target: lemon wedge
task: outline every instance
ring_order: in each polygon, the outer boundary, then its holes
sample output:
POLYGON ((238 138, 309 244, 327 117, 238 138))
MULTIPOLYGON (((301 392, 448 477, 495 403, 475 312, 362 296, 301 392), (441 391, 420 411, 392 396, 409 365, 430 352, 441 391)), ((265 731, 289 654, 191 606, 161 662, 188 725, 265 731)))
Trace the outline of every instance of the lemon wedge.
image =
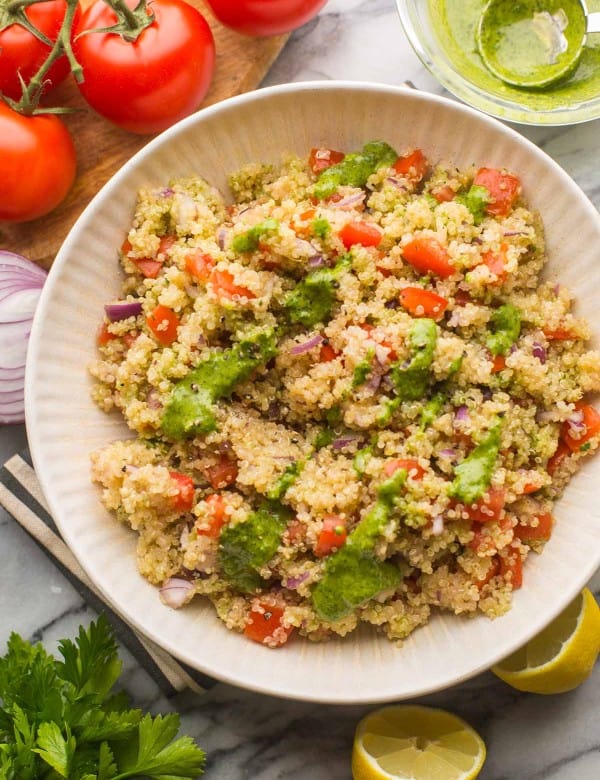
POLYGON ((491 669, 499 678, 518 690, 543 694, 555 694, 572 690, 583 682, 591 673, 600 650, 600 609, 593 595, 588 589, 584 589, 553 622, 529 642, 491 669))
POLYGON ((470 780, 477 777, 485 760, 486 750, 482 739, 468 724, 458 717, 442 710, 413 705, 395 705, 376 710, 363 718, 357 726, 352 755, 352 772, 354 780, 470 780))

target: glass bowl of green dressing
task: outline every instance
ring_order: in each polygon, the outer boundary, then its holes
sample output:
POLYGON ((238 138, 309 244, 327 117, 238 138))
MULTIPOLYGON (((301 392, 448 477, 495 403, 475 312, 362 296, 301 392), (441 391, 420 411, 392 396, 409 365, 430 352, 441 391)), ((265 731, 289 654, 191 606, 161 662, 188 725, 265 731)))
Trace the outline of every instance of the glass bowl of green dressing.
MULTIPOLYGON (((409 40, 420 59, 445 88, 465 102, 493 116, 521 124, 544 125, 562 125, 578 123, 600 118, 600 34, 588 35, 576 67, 561 81, 539 88, 524 88, 507 83, 487 69, 479 53, 476 36, 479 21, 487 0, 396 0, 402 24, 409 40)), ((586 0, 587 9, 590 13, 600 11, 600 0, 586 0)), ((535 6, 537 0, 519 0, 535 6)))

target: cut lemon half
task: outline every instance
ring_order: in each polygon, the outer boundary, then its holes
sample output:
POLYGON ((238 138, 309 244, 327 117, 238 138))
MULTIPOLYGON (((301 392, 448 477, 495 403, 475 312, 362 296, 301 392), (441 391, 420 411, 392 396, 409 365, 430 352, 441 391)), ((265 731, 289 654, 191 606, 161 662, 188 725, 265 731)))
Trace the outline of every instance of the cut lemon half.
POLYGON ((357 726, 352 755, 352 772, 354 780, 471 780, 477 777, 485 761, 486 749, 482 739, 468 724, 458 717, 442 710, 413 705, 396 705, 379 709, 364 717, 357 726))
POLYGON ((555 694, 572 690, 582 683, 591 673, 600 650, 600 609, 592 593, 586 588, 568 606, 564 611, 539 634, 524 646, 491 669, 499 678, 518 690, 543 694, 555 694))

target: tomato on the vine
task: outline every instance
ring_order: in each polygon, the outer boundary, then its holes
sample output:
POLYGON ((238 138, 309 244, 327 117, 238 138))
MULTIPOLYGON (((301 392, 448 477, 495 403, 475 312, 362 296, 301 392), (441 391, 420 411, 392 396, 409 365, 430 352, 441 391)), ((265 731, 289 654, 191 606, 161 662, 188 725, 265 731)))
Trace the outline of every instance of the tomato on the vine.
POLYGON ((327 0, 206 0, 221 23, 243 34, 254 36, 268 36, 281 34, 289 32, 303 25, 316 15, 325 4, 327 0))
MULTIPOLYGON (((50 52, 50 46, 21 24, 14 22, 0 30, 0 92, 7 97, 17 101, 20 97, 22 90, 19 74, 26 84, 42 65, 50 52)), ((46 0, 42 2, 37 2, 25 8, 24 13, 31 25, 52 42, 56 40, 65 15, 67 5, 65 0, 46 0)), ((53 63, 44 80, 44 92, 48 92, 62 81, 71 70, 67 57, 63 55, 53 63)))
POLYGON ((55 114, 36 114, 28 117, 15 111, 0 100, 0 220, 23 222, 43 216, 54 208, 65 198, 73 183, 76 171, 76 157, 72 138, 62 121, 55 114))
MULTIPOLYGON (((159 132, 196 110, 208 91, 214 70, 215 46, 209 24, 196 9, 182 0, 154 0, 148 7, 148 14, 154 13, 154 20, 133 40, 128 40, 120 34, 112 32, 96 32, 82 35, 82 31, 110 27, 118 20, 114 12, 103 0, 96 0, 81 16, 74 28, 74 54, 83 68, 84 80, 78 86, 85 100, 100 114, 117 125, 131 132, 146 134, 159 132)), ((127 6, 132 7, 137 3, 127 0, 127 6)))

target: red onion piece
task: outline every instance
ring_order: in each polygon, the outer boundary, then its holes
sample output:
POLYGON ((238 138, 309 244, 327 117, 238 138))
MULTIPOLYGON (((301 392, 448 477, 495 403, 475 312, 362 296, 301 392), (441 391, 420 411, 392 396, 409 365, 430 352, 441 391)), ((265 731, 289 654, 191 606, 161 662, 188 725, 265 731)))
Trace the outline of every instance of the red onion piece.
POLYGON ((172 608, 176 609, 182 606, 187 601, 190 591, 194 591, 194 585, 187 580, 174 577, 168 580, 159 590, 160 598, 163 604, 172 608))
POLYGON ((295 345, 289 350, 290 354, 295 355, 306 353, 320 344, 324 341, 324 337, 320 334, 317 334, 307 341, 295 345))
POLYGON ((387 177, 386 182, 390 183, 397 189, 401 191, 408 191, 408 188, 405 183, 405 180, 399 179, 392 177, 387 177))
POLYGON ((528 234, 524 231, 505 231, 507 232, 503 232, 503 236, 506 237, 512 237, 516 236, 527 235, 528 234))
POLYGON ((304 572, 303 574, 287 579, 285 583, 285 587, 292 590, 297 588, 301 584, 309 578, 310 574, 309 572, 304 572))
POLYGON ((338 201, 328 203, 329 207, 340 210, 349 210, 362 204, 366 196, 365 192, 361 191, 361 192, 347 196, 338 201))
POLYGON ((221 226, 217 232, 217 242, 220 249, 224 250, 225 246, 225 242, 229 232, 227 228, 221 226))
POLYGON ((348 435, 333 440, 332 445, 332 449, 337 450, 343 449, 351 444, 356 443, 361 437, 358 435, 348 435))
POLYGON ((312 268, 317 268, 325 266, 325 261, 322 255, 318 254, 308 258, 307 265, 312 268))
POLYGON ((47 275, 45 270, 23 257, 0 249, 0 423, 10 424, 24 422, 24 401, 23 397, 26 353, 33 317, 43 285, 47 275))
POLYGON ((547 357, 545 348, 540 344, 534 341, 532 351, 533 356, 537 358, 543 366, 546 362, 546 357, 547 357))
POLYGON ((142 305, 140 301, 120 301, 115 303, 107 304, 103 307, 108 318, 112 322, 121 321, 133 316, 137 316, 142 313, 142 305))
POLYGON ((162 408, 162 404, 158 396, 158 392, 154 387, 147 393, 146 400, 147 404, 150 409, 157 410, 162 408))
POLYGON ((464 422, 469 419, 469 415, 468 406, 462 405, 456 410, 455 415, 455 421, 460 422, 464 422))
POLYGON ((449 448, 445 448, 439 451, 439 455, 451 458, 456 457, 457 453, 455 449, 449 448))

